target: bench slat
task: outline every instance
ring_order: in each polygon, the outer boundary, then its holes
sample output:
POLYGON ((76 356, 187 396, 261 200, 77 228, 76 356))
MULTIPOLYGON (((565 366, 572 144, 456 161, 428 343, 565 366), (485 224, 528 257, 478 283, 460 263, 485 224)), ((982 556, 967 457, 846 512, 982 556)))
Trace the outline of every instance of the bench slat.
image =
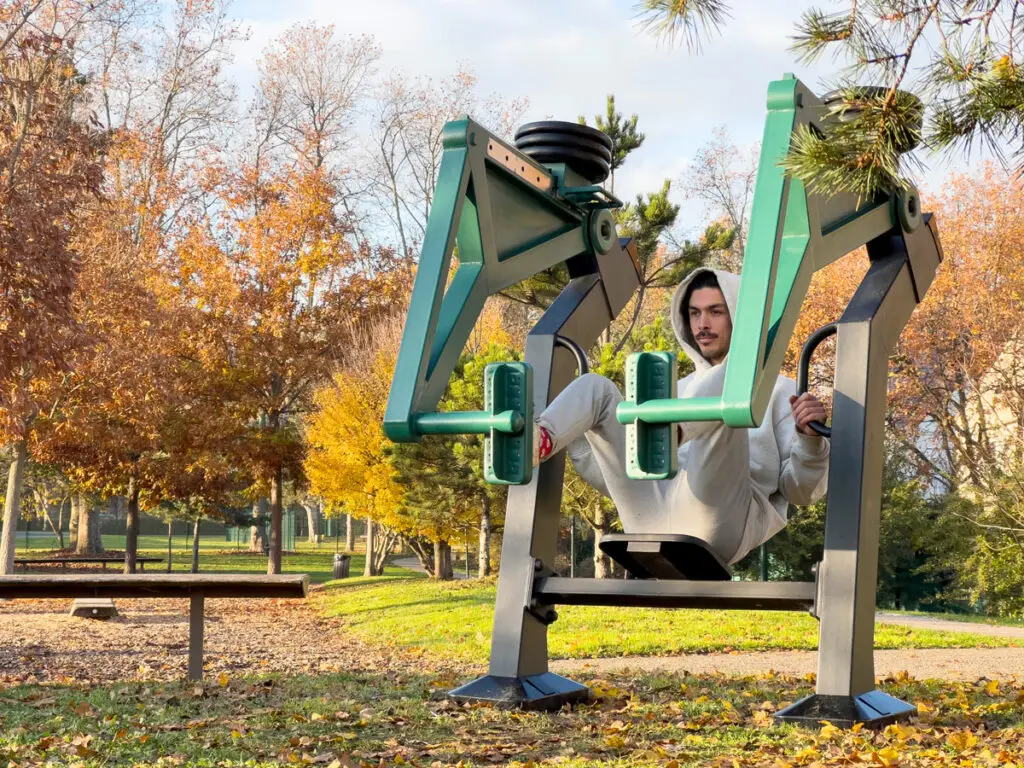
POLYGON ((108 574, 53 574, 0 575, 0 598, 37 598, 123 597, 128 598, 187 597, 200 594, 212 598, 294 598, 307 596, 308 575, 184 574, 138 574, 132 575, 108 574))

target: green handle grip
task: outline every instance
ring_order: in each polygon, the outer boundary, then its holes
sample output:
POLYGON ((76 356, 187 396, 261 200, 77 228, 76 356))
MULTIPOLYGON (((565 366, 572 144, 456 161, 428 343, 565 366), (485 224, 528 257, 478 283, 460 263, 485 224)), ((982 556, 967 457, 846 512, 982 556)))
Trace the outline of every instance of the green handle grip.
POLYGON ((507 434, 518 434, 522 432, 525 422, 521 414, 512 410, 506 410, 495 414, 486 411, 466 412, 445 412, 421 414, 414 418, 415 431, 420 434, 441 434, 445 435, 460 434, 486 434, 493 430, 507 434))
POLYGON ((648 400, 639 404, 628 401, 622 402, 617 406, 616 417, 620 424, 628 424, 638 420, 647 424, 664 424, 693 421, 722 421, 722 398, 699 398, 679 399, 673 398, 648 400))

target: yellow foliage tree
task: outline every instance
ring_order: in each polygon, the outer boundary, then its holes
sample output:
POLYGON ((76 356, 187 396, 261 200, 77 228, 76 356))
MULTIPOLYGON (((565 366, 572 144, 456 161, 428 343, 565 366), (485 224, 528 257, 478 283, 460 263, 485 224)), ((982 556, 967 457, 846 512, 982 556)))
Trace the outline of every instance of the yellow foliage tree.
POLYGON ((397 319, 391 319, 377 324, 354 345, 359 349, 345 368, 334 375, 330 383, 318 389, 313 398, 314 410, 306 422, 306 439, 308 447, 304 467, 311 493, 324 499, 327 516, 341 514, 341 510, 384 526, 381 537, 373 544, 372 532, 368 528, 367 575, 376 575, 382 572, 384 557, 399 534, 393 527, 395 510, 401 502, 404 489, 394 481, 390 462, 385 452, 387 444, 382 427, 400 330, 397 319))

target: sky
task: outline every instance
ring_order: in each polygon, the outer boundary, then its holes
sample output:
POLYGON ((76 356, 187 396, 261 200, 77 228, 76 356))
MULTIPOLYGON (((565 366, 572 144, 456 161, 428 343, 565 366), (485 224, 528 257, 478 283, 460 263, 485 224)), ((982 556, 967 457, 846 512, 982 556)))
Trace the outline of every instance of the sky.
MULTIPOLYGON (((648 138, 616 175, 616 195, 626 199, 659 189, 667 177, 677 188, 696 152, 711 139, 715 127, 725 126, 736 145, 747 146, 759 140, 763 129, 767 83, 791 71, 817 93, 824 93, 840 65, 825 58, 812 66, 799 62, 789 50, 794 23, 806 7, 849 7, 844 0, 756 0, 733 0, 734 13, 721 34, 709 36, 699 54, 659 41, 636 24, 635 0, 317 0, 236 0, 232 11, 251 32, 248 40, 238 45, 231 73, 246 94, 255 80, 255 62, 265 45, 296 22, 331 23, 340 35, 372 34, 383 49, 380 71, 443 78, 465 63, 479 76, 480 93, 530 99, 522 122, 545 118, 570 120, 603 112, 607 94, 615 94, 619 111, 639 114, 639 127, 648 138)), ((925 187, 935 184, 951 169, 948 159, 924 156, 918 158, 927 166, 917 184, 925 187)), ((703 218, 700 202, 685 203, 680 219, 695 228, 703 218)))

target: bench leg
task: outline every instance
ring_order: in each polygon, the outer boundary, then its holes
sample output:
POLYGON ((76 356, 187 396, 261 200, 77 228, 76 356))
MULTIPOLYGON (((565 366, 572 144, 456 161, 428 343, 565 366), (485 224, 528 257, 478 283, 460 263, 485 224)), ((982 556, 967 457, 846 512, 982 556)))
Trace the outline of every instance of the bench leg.
POLYGON ((204 599, 204 595, 201 593, 190 595, 188 677, 188 681, 201 681, 203 672, 204 599))

